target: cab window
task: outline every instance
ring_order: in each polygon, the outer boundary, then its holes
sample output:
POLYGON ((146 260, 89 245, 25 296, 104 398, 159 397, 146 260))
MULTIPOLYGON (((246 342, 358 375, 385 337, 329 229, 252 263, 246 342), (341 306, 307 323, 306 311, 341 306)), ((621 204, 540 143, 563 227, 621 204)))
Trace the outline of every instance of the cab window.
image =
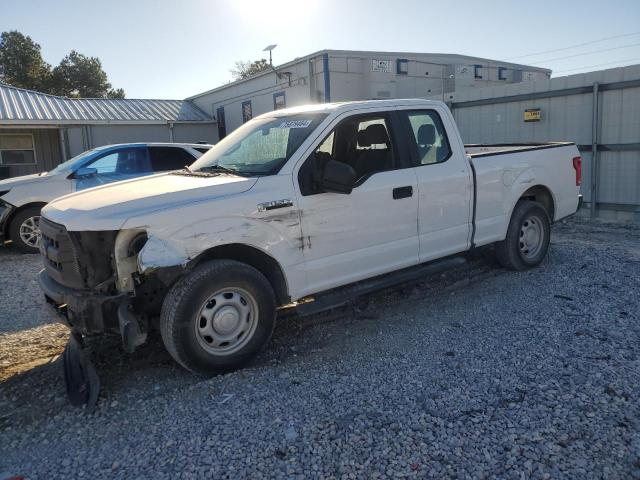
POLYGON ((356 173, 356 186, 362 183, 373 174, 384 171, 391 170, 395 167, 394 150, 391 137, 388 117, 382 113, 377 115, 355 116, 346 119, 327 135, 314 152, 305 162, 299 171, 299 183, 303 196, 321 192, 318 183, 324 164, 331 159, 349 164, 356 173))
POLYGON ((413 148, 417 166, 434 164, 446 161, 451 156, 451 149, 446 134, 445 130, 438 114, 432 110, 417 111, 405 112, 406 118, 410 126, 411 134, 411 147, 413 148))

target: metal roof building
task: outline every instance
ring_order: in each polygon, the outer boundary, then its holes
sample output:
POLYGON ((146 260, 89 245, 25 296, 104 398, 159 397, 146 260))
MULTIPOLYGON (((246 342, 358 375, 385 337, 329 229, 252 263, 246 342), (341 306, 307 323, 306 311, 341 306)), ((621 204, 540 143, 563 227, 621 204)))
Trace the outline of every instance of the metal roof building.
POLYGON ((217 140, 217 129, 213 119, 189 100, 109 99, 75 99, 51 95, 0 84, 0 177, 21 175, 49 170, 66 159, 88 149, 107 144, 133 142, 188 142, 205 141, 213 143, 217 140), (36 160, 30 163, 15 163, 20 156, 5 154, 5 159, 11 157, 11 161, 3 161, 2 151, 10 152, 18 150, 31 150, 35 153, 24 157, 36 160))

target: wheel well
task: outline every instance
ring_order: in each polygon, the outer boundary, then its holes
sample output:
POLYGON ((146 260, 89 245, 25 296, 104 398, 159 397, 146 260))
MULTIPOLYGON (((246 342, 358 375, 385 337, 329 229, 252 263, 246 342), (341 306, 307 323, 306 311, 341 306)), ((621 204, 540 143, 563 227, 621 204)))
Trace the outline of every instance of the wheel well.
POLYGON ((16 208, 10 215, 5 223, 4 230, 6 230, 2 233, 6 234, 4 235, 8 234, 11 224, 16 215, 25 210, 29 208, 40 206, 38 207, 42 208, 47 204, 43 202, 35 202, 33 203, 29 203, 16 208))
POLYGON ((553 197, 550 191, 547 187, 540 185, 532 187, 525 191, 520 198, 534 201, 540 203, 545 209, 549 215, 551 221, 553 222, 554 218, 555 208, 553 197))
POLYGON ((248 264, 260 271, 267 279, 273 287, 277 300, 281 306, 290 302, 286 280, 286 278, 278 262, 272 257, 256 248, 241 244, 228 244, 211 248, 200 255, 195 259, 193 266, 197 265, 203 261, 214 259, 227 259, 234 260, 248 264))

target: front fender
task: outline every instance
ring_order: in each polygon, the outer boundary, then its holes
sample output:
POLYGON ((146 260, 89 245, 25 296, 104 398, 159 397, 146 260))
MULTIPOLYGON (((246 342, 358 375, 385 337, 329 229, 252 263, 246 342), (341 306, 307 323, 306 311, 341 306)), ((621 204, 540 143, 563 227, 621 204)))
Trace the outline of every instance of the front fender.
POLYGON ((260 218, 222 217, 206 222, 200 222, 182 226, 179 230, 155 232, 152 228, 147 230, 148 239, 138 256, 138 266, 141 273, 158 268, 179 265, 183 266, 206 251, 219 246, 230 244, 243 244, 258 249, 271 256, 283 266, 299 264, 303 261, 302 251, 304 244, 298 231, 300 222, 298 210, 292 210, 286 213, 267 215, 260 218))

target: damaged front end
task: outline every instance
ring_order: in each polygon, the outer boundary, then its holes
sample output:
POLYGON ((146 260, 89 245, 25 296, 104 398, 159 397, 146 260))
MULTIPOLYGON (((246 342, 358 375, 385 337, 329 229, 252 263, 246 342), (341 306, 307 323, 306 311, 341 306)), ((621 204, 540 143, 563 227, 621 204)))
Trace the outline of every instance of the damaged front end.
POLYGON ((41 250, 45 268, 40 272, 39 282, 48 303, 52 305, 72 330, 84 336, 100 334, 119 334, 122 338, 124 350, 130 353, 145 341, 149 327, 149 318, 159 314, 164 296, 181 269, 164 268, 153 270, 147 269, 143 275, 139 273, 137 257, 147 241, 146 231, 139 229, 131 229, 118 231, 68 232, 64 226, 53 223, 42 216, 41 223, 42 239, 41 250))
MULTIPOLYGON (((182 269, 163 268, 139 274, 137 257, 147 240, 146 231, 139 229, 111 231, 68 232, 64 226, 52 222, 42 217, 40 223, 42 234, 41 251, 45 267, 40 273, 38 279, 47 301, 72 331, 72 340, 76 340, 73 351, 78 351, 83 337, 108 334, 118 334, 121 338, 124 351, 131 353, 146 341, 150 325, 150 318, 159 315, 166 292, 182 269)), ((85 356, 65 355, 65 371, 81 371, 80 360, 86 364, 85 356), (67 359, 78 358, 77 367, 67 366, 67 359)), ((68 390, 71 384, 67 381, 68 390)))

